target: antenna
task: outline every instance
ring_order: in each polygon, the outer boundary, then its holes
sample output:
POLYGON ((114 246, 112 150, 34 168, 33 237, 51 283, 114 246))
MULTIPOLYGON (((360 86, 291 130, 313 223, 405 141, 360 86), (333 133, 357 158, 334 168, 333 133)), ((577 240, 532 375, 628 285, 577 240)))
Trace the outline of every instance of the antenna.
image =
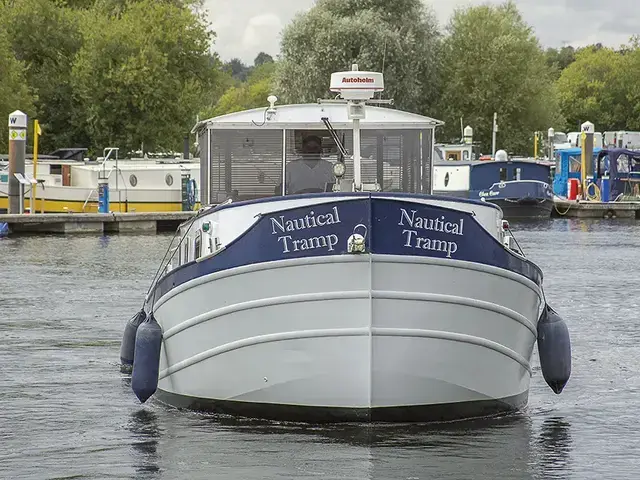
MULTIPOLYGON (((384 75, 385 64, 386 56, 386 52, 387 38, 385 37, 383 48, 383 59, 382 63, 381 74, 384 75)), ((380 100, 382 96, 382 91, 380 91, 378 97, 380 100)))

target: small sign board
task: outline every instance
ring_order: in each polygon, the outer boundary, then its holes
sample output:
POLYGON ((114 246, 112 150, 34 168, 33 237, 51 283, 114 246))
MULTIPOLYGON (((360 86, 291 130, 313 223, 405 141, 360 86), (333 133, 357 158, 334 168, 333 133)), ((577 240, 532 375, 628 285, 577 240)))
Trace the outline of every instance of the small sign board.
POLYGON ((18 128, 27 129, 27 116, 23 111, 16 110, 9 115, 8 124, 9 128, 18 128))
POLYGON ((27 182, 33 185, 37 184, 38 183, 37 180, 32 177, 28 174, 25 173, 24 176, 27 182))
POLYGON ((587 134, 592 134, 594 133, 595 127, 593 123, 589 122, 586 122, 581 125, 581 131, 587 134))
POLYGON ((31 184, 30 183, 21 173, 14 173, 14 177, 18 180, 20 184, 27 185, 31 184))

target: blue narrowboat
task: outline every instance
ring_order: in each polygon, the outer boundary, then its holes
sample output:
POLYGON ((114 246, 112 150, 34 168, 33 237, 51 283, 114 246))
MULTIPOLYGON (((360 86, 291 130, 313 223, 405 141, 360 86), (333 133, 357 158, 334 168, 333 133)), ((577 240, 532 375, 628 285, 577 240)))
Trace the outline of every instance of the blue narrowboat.
MULTIPOLYGON (((568 184, 571 179, 577 179, 580 184, 581 180, 582 163, 581 156, 582 149, 578 147, 561 149, 554 152, 555 163, 553 177, 553 192, 558 196, 568 198, 569 190, 568 184)), ((595 166, 596 156, 603 150, 596 146, 593 150, 593 161, 595 166)))
POLYGON ((434 162, 434 194, 484 200, 499 206, 503 211, 504 219, 528 218, 550 218, 554 203, 551 182, 551 162, 529 159, 507 159, 505 160, 470 161, 446 161, 434 162))

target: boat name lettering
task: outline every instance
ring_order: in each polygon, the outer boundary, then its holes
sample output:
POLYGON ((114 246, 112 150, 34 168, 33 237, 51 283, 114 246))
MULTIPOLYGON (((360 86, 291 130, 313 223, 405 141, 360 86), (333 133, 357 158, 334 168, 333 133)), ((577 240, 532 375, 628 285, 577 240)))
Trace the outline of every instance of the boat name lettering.
POLYGON ((460 217, 459 222, 454 222, 446 221, 444 216, 433 218, 429 218, 417 216, 417 210, 407 211, 401 207, 399 226, 403 226, 412 227, 403 229, 402 232, 405 247, 444 252, 449 259, 458 249, 458 245, 456 241, 450 240, 444 240, 422 237, 418 235, 419 230, 432 231, 452 235, 463 236, 464 219, 460 217))
POLYGON ((281 244, 283 254, 321 248, 330 251, 334 251, 339 240, 337 235, 333 233, 304 238, 297 238, 296 232, 303 232, 307 230, 341 223, 338 207, 335 206, 327 213, 316 214, 312 209, 308 214, 303 217, 288 219, 283 215, 276 217, 270 217, 272 231, 272 235, 277 235, 277 241, 281 244))
POLYGON ((500 192, 494 191, 488 191, 490 192, 484 191, 480 191, 479 194, 480 197, 492 196, 496 196, 500 194, 500 192))

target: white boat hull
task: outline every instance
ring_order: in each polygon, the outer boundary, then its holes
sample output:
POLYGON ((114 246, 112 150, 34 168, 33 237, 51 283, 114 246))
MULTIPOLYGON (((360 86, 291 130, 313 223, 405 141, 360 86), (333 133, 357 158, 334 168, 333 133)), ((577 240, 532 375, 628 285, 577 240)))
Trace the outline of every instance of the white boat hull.
POLYGON ((172 289, 155 303, 154 314, 164 333, 157 398, 175 406, 278 419, 314 421, 419 421, 450 420, 506 412, 526 405, 532 368, 529 364, 536 337, 536 327, 541 301, 539 286, 524 276, 501 268, 458 260, 397 255, 360 254, 300 258, 242 266, 195 278, 172 289))

